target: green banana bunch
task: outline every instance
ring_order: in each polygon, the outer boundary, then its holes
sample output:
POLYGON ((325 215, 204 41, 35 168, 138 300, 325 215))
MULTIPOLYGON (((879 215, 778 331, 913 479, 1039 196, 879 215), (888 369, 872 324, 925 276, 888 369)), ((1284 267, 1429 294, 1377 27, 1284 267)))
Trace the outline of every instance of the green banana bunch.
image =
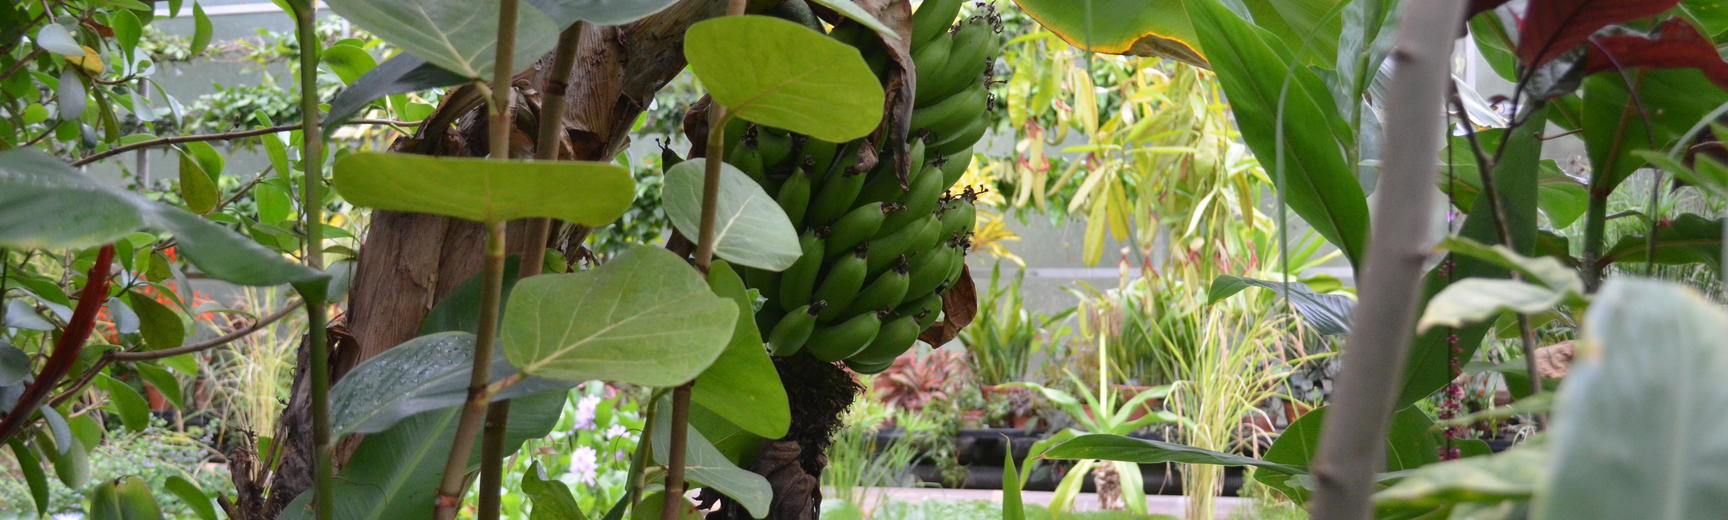
MULTIPOLYGON (((878 162, 872 169, 855 168, 868 146, 886 146, 870 138, 837 144, 734 119, 726 125, 726 160, 763 185, 799 230, 802 256, 783 272, 745 269, 744 282, 769 300, 756 315, 773 356, 809 355, 829 363, 842 361, 860 374, 884 371, 942 316, 943 294, 962 274, 975 214, 976 192, 969 188, 947 196, 971 162, 972 150, 989 129, 988 111, 993 105, 991 65, 1001 47, 1000 21, 990 6, 957 21, 965 0, 925 0, 913 15, 911 50, 917 79, 904 157, 913 165, 905 179, 897 176, 891 150, 875 149, 878 162)), ((856 24, 842 23, 829 36, 855 47, 880 75, 893 62, 873 32, 856 24)))

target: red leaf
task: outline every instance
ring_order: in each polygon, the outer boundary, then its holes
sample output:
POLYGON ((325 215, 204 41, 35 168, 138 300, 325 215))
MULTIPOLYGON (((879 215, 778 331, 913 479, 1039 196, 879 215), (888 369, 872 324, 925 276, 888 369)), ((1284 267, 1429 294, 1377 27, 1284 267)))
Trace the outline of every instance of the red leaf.
POLYGON ((1663 21, 1651 35, 1628 34, 1597 37, 1588 44, 1584 68, 1585 75, 1607 70, 1638 68, 1695 68, 1720 87, 1728 90, 1728 64, 1717 52, 1712 41, 1700 33, 1694 25, 1685 19, 1676 17, 1663 21))
POLYGON ((1597 30, 1609 25, 1659 14, 1678 4, 1680 0, 1530 0, 1520 27, 1517 55, 1526 67, 1534 68, 1581 45, 1597 30))

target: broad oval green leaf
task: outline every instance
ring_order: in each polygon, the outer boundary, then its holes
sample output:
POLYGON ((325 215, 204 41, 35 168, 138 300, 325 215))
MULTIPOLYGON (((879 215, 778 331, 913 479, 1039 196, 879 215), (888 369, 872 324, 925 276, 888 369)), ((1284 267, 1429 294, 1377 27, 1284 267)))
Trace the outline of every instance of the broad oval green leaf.
POLYGON ((321 65, 337 75, 344 85, 352 85, 362 76, 377 66, 376 60, 368 53, 357 45, 345 44, 331 45, 321 53, 319 57, 321 65))
POLYGON ((1428 302, 1417 325, 1418 333, 1437 326, 1454 328, 1490 320, 1503 312, 1531 314, 1548 310, 1562 302, 1571 293, 1527 282, 1507 279, 1470 278, 1451 283, 1428 302))
POLYGON ((149 408, 147 402, 141 394, 135 389, 123 382, 106 375, 100 375, 97 382, 108 395, 110 409, 119 415, 126 429, 135 432, 142 431, 149 423, 149 408))
POLYGON ((50 488, 47 481, 45 471, 32 450, 20 439, 15 438, 7 440, 7 445, 11 448, 16 462, 30 492, 36 511, 39 516, 45 513, 50 504, 50 488))
POLYGON ((506 357, 525 374, 569 381, 604 380, 652 386, 673 386, 688 382, 709 366, 727 346, 738 310, 731 301, 714 295, 702 278, 682 258, 662 248, 636 245, 600 267, 578 273, 537 276, 520 281, 510 296, 503 320, 501 340, 506 357))
POLYGON ((739 311, 726 350, 697 379, 692 391, 692 403, 702 406, 753 434, 765 438, 779 438, 785 435, 790 424, 790 414, 787 395, 777 371, 764 346, 763 340, 755 322, 752 302, 742 279, 726 262, 715 262, 709 269, 709 283, 716 294, 733 302, 739 311))
POLYGON ((201 56, 213 37, 213 24, 198 1, 193 3, 194 31, 190 44, 190 55, 195 56, 201 56))
MULTIPOLYGON (((388 520, 432 517, 436 489, 449 453, 460 412, 452 408, 412 416, 384 432, 367 436, 334 480, 334 517, 346 520, 388 520)), ((515 453, 526 440, 544 437, 556 425, 565 399, 564 392, 545 392, 513 400, 505 434, 505 454, 515 453)), ((282 511, 279 520, 309 520, 314 518, 309 504, 313 493, 304 492, 282 511)), ((471 454, 469 462, 470 471, 477 467, 479 458, 471 454)))
MULTIPOLYGON (((791 266, 801 254, 796 231, 788 217, 772 196, 748 176, 729 164, 722 162, 715 228, 716 256, 738 264, 773 271, 781 271, 791 266)), ((706 159, 697 158, 681 162, 666 172, 662 194, 665 211, 677 230, 688 237, 699 237, 706 159)))
POLYGON ((884 89, 856 49, 794 22, 762 16, 731 16, 707 20, 692 25, 685 35, 684 50, 691 68, 715 101, 743 119, 808 135, 830 142, 844 142, 869 134, 882 121, 884 89))
POLYGON ((494 222, 533 217, 553 218, 591 226, 608 223, 623 213, 634 199, 634 183, 628 171, 614 164, 596 162, 495 160, 475 158, 445 158, 393 153, 357 153, 344 156, 335 162, 333 185, 352 204, 383 209, 444 215, 480 222, 494 222))
POLYGON ((164 483, 164 488, 178 498, 197 514, 201 520, 219 520, 211 498, 201 488, 191 481, 178 475, 169 477, 164 483))
MULTIPOLYGON (((467 387, 472 369, 475 337, 467 332, 441 332, 415 338, 389 349, 357 366, 331 388, 331 435, 340 436, 352 433, 370 434, 385 431, 405 418, 429 411, 456 407, 465 402, 467 387)), ((537 378, 526 378, 505 388, 493 397, 494 402, 571 387, 573 383, 537 378)), ((517 375, 517 370, 500 356, 492 363, 490 377, 495 382, 517 375)))
POLYGON ((547 478, 544 469, 537 459, 522 476, 521 485, 523 493, 527 495, 533 506, 528 520, 582 520, 586 518, 569 489, 562 481, 547 478))
POLYGON ((177 237, 179 249, 194 265, 212 277, 244 285, 262 286, 309 282, 325 278, 324 274, 293 262, 217 224, 177 208, 151 201, 140 195, 104 184, 81 174, 51 156, 34 149, 15 149, 0 152, 0 246, 20 248, 82 248, 113 242, 141 228, 163 229, 177 237))
POLYGON ((31 362, 28 356, 22 351, 4 342, 0 342, 0 386, 8 386, 18 383, 31 374, 31 362))
MULTIPOLYGON (((766 517, 773 497, 773 490, 763 476, 737 467, 693 427, 687 426, 685 470, 687 478, 703 487, 707 487, 724 494, 740 503, 754 517, 766 517)), ((653 457, 657 464, 666 465, 671 443, 669 433, 672 429, 670 397, 662 399, 654 420, 651 443, 653 457)))
POLYGON ((213 210, 219 201, 220 196, 215 183, 210 176, 189 153, 181 152, 179 156, 178 182, 178 191, 189 210, 199 214, 206 214, 213 210))
POLYGON ((35 37, 36 44, 47 51, 64 56, 85 56, 82 47, 76 41, 67 27, 58 23, 49 23, 43 25, 35 37))
MULTIPOLYGON (((329 0, 331 8, 356 25, 415 56, 469 79, 490 80, 494 64, 500 0, 329 0)), ((561 27, 532 5, 518 6, 518 16, 512 61, 513 69, 519 70, 527 67, 554 47, 561 27)))
POLYGON ((1146 464, 1170 462, 1232 466, 1251 466, 1288 475, 1306 474, 1306 470, 1300 467, 1161 441, 1138 439, 1120 435, 1102 434, 1089 434, 1079 436, 1050 448, 1043 456, 1054 459, 1093 459, 1132 462, 1146 464))
POLYGON ((1623 278, 1607 282, 1585 315, 1579 351, 1558 393, 1549 432, 1552 457, 1545 483, 1534 502, 1533 519, 1619 519, 1677 520, 1720 516, 1728 483, 1717 461, 1728 460, 1728 437, 1723 436, 1717 416, 1728 406, 1728 350, 1722 349, 1722 339, 1728 336, 1728 312, 1689 287, 1654 280, 1623 278))

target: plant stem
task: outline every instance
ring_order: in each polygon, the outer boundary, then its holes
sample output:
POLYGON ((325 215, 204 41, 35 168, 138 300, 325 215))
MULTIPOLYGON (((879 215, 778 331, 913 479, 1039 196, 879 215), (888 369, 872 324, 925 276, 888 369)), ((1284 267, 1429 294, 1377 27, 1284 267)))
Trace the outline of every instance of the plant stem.
POLYGON ((1350 520, 1369 518, 1372 510, 1369 498, 1374 488, 1374 474, 1384 465, 1384 440, 1413 333, 1413 322, 1420 291, 1421 273, 1430 242, 1427 231, 1434 204, 1431 194, 1436 170, 1435 160, 1443 134, 1445 93, 1449 80, 1450 53, 1465 1, 1414 2, 1406 7, 1400 22, 1398 44, 1390 57, 1395 63, 1387 114, 1385 160, 1372 237, 1360 287, 1361 300, 1353 322, 1359 324, 1351 333, 1331 407, 1324 420, 1318 456, 1310 468, 1317 485, 1310 511, 1315 519, 1350 520))
MULTIPOLYGON (((300 97, 302 141, 303 190, 301 203, 305 229, 304 262, 313 270, 322 270, 323 229, 322 160, 324 155, 316 81, 321 43, 315 32, 316 0, 306 0, 297 4, 295 12, 300 63, 300 97)), ((333 516, 333 454, 331 441, 328 397, 330 383, 328 345, 326 334, 326 318, 327 304, 324 288, 314 291, 301 290, 307 317, 309 351, 310 391, 314 453, 314 513, 317 520, 330 520, 333 516)))
POLYGON ((54 347, 42 369, 14 403, 10 403, 9 412, 0 422, 0 443, 9 439, 30 423, 36 409, 47 397, 50 391, 70 372, 93 329, 98 315, 107 299, 109 274, 115 253, 114 245, 103 245, 86 276, 86 282, 71 317, 54 343, 54 347))
MULTIPOLYGON (((130 151, 190 142, 233 140, 301 129, 304 124, 287 124, 268 127, 217 133, 162 137, 114 147, 74 161, 71 166, 83 166, 99 160, 130 151)), ((402 126, 418 126, 422 122, 378 119, 352 119, 341 124, 346 125, 379 125, 402 126)))
MULTIPOLYGON (((487 227, 483 281, 476 342, 467 399, 463 407, 437 496, 436 519, 453 520, 460 505, 471 450, 482 426, 494 390, 490 386, 490 363, 496 341, 501 302, 507 228, 505 221, 485 222, 487 227)), ((508 160, 513 123, 512 86, 514 43, 518 13, 518 0, 501 0, 498 20, 488 125, 490 157, 494 160, 508 160)), ((482 503, 480 519, 496 520, 498 511, 496 501, 498 490, 482 488, 479 492, 482 503), (489 504, 491 516, 485 516, 489 504)), ((499 448, 494 452, 483 451, 480 463, 481 468, 499 468, 502 462, 502 425, 508 417, 500 417, 499 448)))
MULTIPOLYGON (((568 77, 574 67, 574 57, 583 24, 579 22, 565 29, 560 35, 554 54, 554 63, 543 90, 536 144, 536 160, 556 160, 561 141, 558 137, 563 128, 561 114, 563 110, 568 77)), ((479 519, 497 519, 500 515, 504 449, 504 441, 510 410, 510 401, 503 400, 492 404, 488 408, 482 439, 479 508, 479 519)), ((550 219, 544 218, 528 218, 524 247, 518 269, 518 277, 523 279, 540 274, 544 263, 545 246, 550 229, 550 219)))

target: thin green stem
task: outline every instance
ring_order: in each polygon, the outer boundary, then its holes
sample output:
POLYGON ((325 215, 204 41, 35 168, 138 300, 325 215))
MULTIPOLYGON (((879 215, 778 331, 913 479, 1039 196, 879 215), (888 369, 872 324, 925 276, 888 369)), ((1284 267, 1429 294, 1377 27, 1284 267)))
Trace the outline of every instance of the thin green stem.
MULTIPOLYGON (((323 226, 322 164, 324 155, 316 81, 321 43, 314 30, 316 1, 308 0, 296 4, 297 39, 300 51, 300 100, 302 115, 302 165, 304 169, 302 201, 305 233, 304 256, 306 265, 315 270, 322 270, 323 226)), ((327 304, 323 291, 302 291, 308 322, 310 393, 313 425, 314 463, 314 513, 318 520, 333 519, 333 453, 330 435, 328 343, 326 334, 327 304)))
MULTIPOLYGON (((559 134, 563 128, 561 114, 563 110, 568 77, 573 69, 575 52, 583 24, 579 22, 562 31, 554 55, 554 64, 542 90, 543 94, 536 145, 536 160, 556 160, 560 146, 559 134)), ((496 519, 500 516, 505 436, 510 410, 510 401, 504 400, 491 404, 487 412, 482 439, 479 517, 483 519, 496 519)), ((540 274, 544 263, 545 246, 550 229, 550 220, 546 218, 534 218, 528 220, 518 272, 521 279, 540 274)))
MULTIPOLYGON (((487 416, 488 403, 496 390, 490 386, 490 363, 496 342, 501 300, 507 231, 506 222, 486 222, 487 229, 482 291, 476 342, 467 399, 462 411, 438 492, 436 516, 439 520, 453 520, 460 505, 470 453, 484 423, 491 422, 487 416)), ((501 0, 498 19, 493 76, 490 90, 488 127, 490 156, 493 160, 508 160, 513 116, 511 76, 515 70, 512 61, 518 11, 518 0, 501 0)), ((483 485, 479 493, 481 500, 480 519, 496 520, 498 512, 497 495, 500 478, 492 482, 490 490, 483 485)), ((500 433, 496 450, 482 450, 480 467, 501 471, 502 455, 502 437, 500 433)), ((499 433, 508 417, 497 417, 499 433)))

